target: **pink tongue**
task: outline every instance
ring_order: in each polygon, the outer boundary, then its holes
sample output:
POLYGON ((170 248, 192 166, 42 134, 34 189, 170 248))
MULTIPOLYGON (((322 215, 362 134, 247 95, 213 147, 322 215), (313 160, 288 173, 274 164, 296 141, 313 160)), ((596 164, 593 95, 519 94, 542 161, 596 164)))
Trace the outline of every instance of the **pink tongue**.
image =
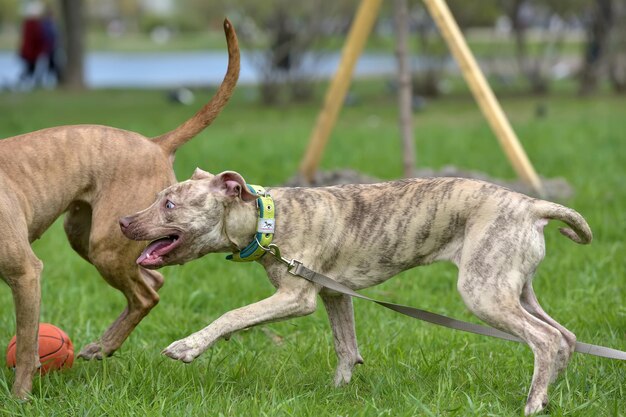
POLYGON ((153 242, 144 249, 140 256, 135 263, 139 264, 151 256, 155 252, 161 249, 170 245, 174 241, 170 238, 163 238, 153 242))

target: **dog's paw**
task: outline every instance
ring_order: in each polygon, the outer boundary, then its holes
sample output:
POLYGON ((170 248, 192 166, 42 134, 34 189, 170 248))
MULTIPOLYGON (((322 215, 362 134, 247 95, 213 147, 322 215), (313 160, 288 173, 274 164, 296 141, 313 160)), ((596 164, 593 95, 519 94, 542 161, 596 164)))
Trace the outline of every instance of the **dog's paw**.
POLYGON ((340 360, 337 365, 334 380, 334 387, 340 387, 348 384, 352 377, 352 372, 355 365, 359 364, 363 364, 363 360, 361 356, 357 353, 351 360, 340 360))
POLYGON ((80 352, 77 357, 82 359, 89 360, 95 359, 100 360, 103 358, 102 348, 99 343, 94 342, 87 345, 80 352))
POLYGON ((203 351, 199 345, 195 342, 187 338, 175 342, 171 344, 161 352, 165 355, 173 359, 181 361, 185 363, 189 363, 199 356, 203 351))
POLYGON ((343 366, 339 365, 336 370, 333 382, 334 387, 338 388, 346 385, 350 382, 352 375, 352 367, 343 366))
POLYGON ((22 402, 26 402, 31 400, 32 380, 29 378, 21 381, 16 380, 12 389, 12 395, 18 400, 22 402))
POLYGON ((547 396, 542 397, 538 397, 533 399, 529 399, 525 407, 524 412, 526 416, 529 416, 537 414, 544 410, 548 406, 548 401, 547 396))

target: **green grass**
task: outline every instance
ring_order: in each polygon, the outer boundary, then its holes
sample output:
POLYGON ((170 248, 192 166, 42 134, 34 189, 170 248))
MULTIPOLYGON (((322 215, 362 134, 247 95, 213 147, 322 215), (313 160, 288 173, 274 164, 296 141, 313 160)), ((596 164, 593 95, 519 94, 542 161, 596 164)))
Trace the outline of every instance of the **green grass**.
MULTIPOLYGON (((211 255, 181 267, 167 267, 160 303, 112 358, 94 362, 77 361, 71 370, 36 379, 32 401, 19 404, 8 395, 13 376, 0 358, 0 415, 15 416, 178 416, 183 415, 276 416, 521 416, 532 370, 532 354, 521 345, 453 331, 418 322, 359 300, 355 301, 358 337, 365 364, 356 369, 351 385, 337 390, 331 387, 335 361, 330 330, 322 307, 314 315, 240 332, 228 342, 220 342, 189 366, 174 362, 158 354, 167 344, 203 327, 226 311, 269 296, 273 291, 260 266, 227 263, 221 255, 211 255), (284 338, 278 346, 267 332, 284 338)), ((503 100, 503 105, 538 172, 545 177, 565 176, 577 192, 567 204, 583 213, 595 233, 591 246, 578 246, 559 235, 554 224, 546 229, 547 255, 536 274, 535 289, 545 309, 584 341, 626 350, 626 269, 624 236, 626 231, 626 99, 609 96, 580 100, 564 94, 549 98, 516 97, 503 100), (547 118, 536 119, 533 111, 539 100, 548 106, 547 118)), ((248 181, 266 185, 280 184, 296 172, 320 103, 265 109, 249 101, 250 92, 241 88, 215 124, 179 151, 175 165, 179 179, 187 178, 197 165, 213 172, 231 169, 241 172, 248 181)), ((0 94, 0 137, 4 137, 54 125, 73 123, 101 123, 155 135, 172 128, 196 109, 169 104, 161 91, 97 91, 80 94, 41 92, 25 95, 0 94)), ((59 221, 33 247, 44 263, 41 319, 66 329, 78 349, 97 338, 125 306, 124 298, 100 279, 95 269, 71 252, 59 221)), ((437 168, 451 164, 505 179, 515 176, 472 98, 461 95, 432 102, 414 118, 419 165, 437 168)), ((378 82, 358 84, 361 105, 344 109, 322 162, 324 170, 347 167, 384 179, 398 178, 402 171, 395 102, 378 82)), ((576 353, 565 376, 551 388, 550 416, 626 416, 624 363, 576 353)), ((365 293, 369 295, 473 321, 455 290, 456 268, 445 263, 409 271, 365 293)), ((14 334, 13 302, 8 287, 0 285, 0 347, 14 334)), ((199 100, 210 96, 208 91, 197 91, 199 100)))

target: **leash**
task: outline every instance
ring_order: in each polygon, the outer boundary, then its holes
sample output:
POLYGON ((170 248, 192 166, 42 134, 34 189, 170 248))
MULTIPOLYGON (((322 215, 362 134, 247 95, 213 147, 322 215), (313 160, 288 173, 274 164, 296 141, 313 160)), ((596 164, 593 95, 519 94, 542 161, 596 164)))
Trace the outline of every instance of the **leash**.
MULTIPOLYGON (((358 293, 346 286, 322 274, 316 272, 304 266, 300 261, 287 259, 282 256, 278 246, 271 244, 266 247, 262 247, 265 252, 269 253, 280 262, 287 266, 287 270, 291 274, 305 279, 313 283, 342 294, 372 302, 407 316, 411 317, 437 325, 471 333, 488 336, 520 343, 524 343, 520 338, 494 328, 458 320, 434 313, 412 307, 376 300, 358 293)), ((597 345, 577 342, 575 352, 613 359, 626 360, 626 352, 597 345)))
MULTIPOLYGON (((257 195, 257 205, 258 213, 257 232, 252 242, 239 252, 228 255, 226 259, 237 262, 247 262, 256 261, 268 253, 286 266, 289 273, 307 280, 313 283, 342 294, 372 302, 399 313, 419 320, 461 331, 488 336, 520 343, 524 343, 520 338, 494 328, 458 320, 434 313, 412 307, 381 301, 367 297, 324 275, 316 272, 304 266, 299 260, 283 258, 278 246, 272 243, 275 225, 275 205, 270 195, 262 186, 246 184, 251 192, 257 195)), ((626 360, 626 352, 597 345, 576 342, 575 352, 613 359, 626 360)))

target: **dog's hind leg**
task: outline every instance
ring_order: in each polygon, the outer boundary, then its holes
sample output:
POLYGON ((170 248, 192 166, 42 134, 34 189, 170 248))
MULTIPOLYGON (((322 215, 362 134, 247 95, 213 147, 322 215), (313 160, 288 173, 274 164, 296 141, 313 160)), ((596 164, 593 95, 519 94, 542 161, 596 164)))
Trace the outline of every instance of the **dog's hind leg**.
POLYGON ((516 336, 525 341, 533 351, 534 357, 534 369, 531 386, 525 409, 525 414, 529 415, 540 411, 546 407, 548 400, 548 387, 560 345, 561 333, 552 326, 532 315, 520 305, 520 296, 522 284, 525 280, 521 273, 512 270, 500 278, 492 275, 501 268, 496 268, 489 271, 485 270, 480 273, 470 273, 462 269, 459 277, 458 288, 468 308, 481 319, 492 326, 516 336))
POLYGON ((335 386, 339 386, 350 382, 353 368, 357 364, 362 364, 363 360, 359 352, 357 342, 355 328, 354 315, 351 296, 343 295, 336 296, 320 293, 323 302, 328 315, 334 338, 334 345, 338 361, 334 381, 335 386))
POLYGON ((163 278, 158 272, 146 270, 135 265, 122 270, 118 264, 116 270, 105 269, 98 263, 93 263, 106 281, 112 286, 122 292, 127 300, 127 306, 121 314, 105 332, 99 340, 85 346, 78 356, 85 359, 99 359, 103 357, 112 355, 123 343, 134 329, 140 322, 159 301, 157 290, 162 286, 163 278))
POLYGON ((0 274, 11 288, 15 305, 16 317, 16 369, 15 380, 12 391, 15 396, 25 399, 32 390, 32 379, 39 366, 38 343, 38 332, 41 296, 40 279, 42 264, 32 251, 27 238, 15 239, 9 228, 7 239, 0 245, 0 274))
POLYGON ((117 224, 113 223, 108 227, 103 223, 93 224, 89 244, 89 252, 88 259, 97 269, 101 275, 110 285, 123 293, 128 303, 126 308, 97 342, 91 343, 84 347, 78 356, 85 359, 101 358, 105 356, 109 356, 119 348, 138 324, 159 301, 158 290, 163 285, 163 278, 158 272, 145 270, 137 265, 135 261, 144 244, 125 239, 116 229, 117 224), (115 230, 115 235, 109 232, 115 230))
MULTIPOLYGON (((100 201, 92 203, 93 211, 89 206, 77 204, 71 206, 66 219, 66 232, 74 248, 85 258, 84 251, 88 252, 86 257, 96 268, 108 284, 122 292, 127 301, 127 306, 115 321, 107 329, 98 341, 86 345, 78 356, 85 359, 99 359, 105 356, 109 356, 119 348, 139 323, 159 301, 158 291, 164 281, 160 273, 143 269, 135 262, 146 243, 131 241, 123 236, 118 225, 118 218, 125 212, 133 210, 128 204, 141 204, 143 196, 138 195, 136 199, 121 199, 113 205, 100 201), (85 230, 89 230, 88 243, 85 237, 85 230)), ((122 195, 119 189, 103 191, 103 195, 122 195)), ((154 186, 149 180, 146 184, 138 182, 138 187, 147 190, 154 186)))
POLYGON ((555 328, 560 332, 562 336, 553 374, 551 379, 552 383, 567 366, 576 346, 576 335, 557 322, 545 312, 538 302, 532 286, 532 282, 528 281, 525 285, 522 292, 521 297, 522 306, 529 312, 536 317, 542 320, 555 328))

